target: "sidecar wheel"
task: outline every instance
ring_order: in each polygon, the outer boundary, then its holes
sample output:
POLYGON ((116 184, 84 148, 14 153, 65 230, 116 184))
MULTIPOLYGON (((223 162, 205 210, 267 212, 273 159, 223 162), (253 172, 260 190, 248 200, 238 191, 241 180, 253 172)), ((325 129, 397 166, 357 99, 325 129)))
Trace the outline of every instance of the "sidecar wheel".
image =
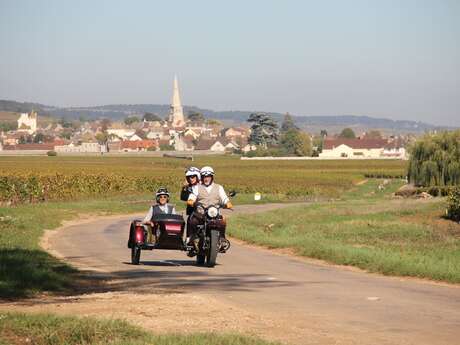
POLYGON ((133 245, 133 246, 131 249, 131 263, 134 265, 138 265, 140 261, 140 258, 141 250, 137 245, 133 245))

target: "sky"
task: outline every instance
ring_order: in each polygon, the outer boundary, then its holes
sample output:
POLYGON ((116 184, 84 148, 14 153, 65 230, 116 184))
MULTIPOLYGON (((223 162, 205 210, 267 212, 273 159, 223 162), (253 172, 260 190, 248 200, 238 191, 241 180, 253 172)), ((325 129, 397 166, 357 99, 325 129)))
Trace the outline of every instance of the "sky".
POLYGON ((235 110, 289 112, 295 115, 358 115, 422 121, 438 125, 460 126, 460 1, 454 0, 335 0, 311 1, 307 0, 157 1, 83 1, 46 1, 0 0, 0 99, 37 102, 57 106, 85 106, 110 104, 171 103, 173 76, 177 73, 183 103, 213 110, 235 110))

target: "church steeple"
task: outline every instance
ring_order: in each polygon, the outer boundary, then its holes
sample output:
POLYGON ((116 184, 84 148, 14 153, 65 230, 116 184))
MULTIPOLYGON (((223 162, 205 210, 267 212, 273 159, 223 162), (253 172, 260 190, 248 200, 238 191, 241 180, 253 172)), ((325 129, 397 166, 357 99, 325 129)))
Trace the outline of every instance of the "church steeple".
POLYGON ((178 82, 177 77, 175 74, 174 80, 173 93, 170 110, 169 117, 169 121, 173 127, 183 127, 185 124, 184 116, 183 114, 183 110, 180 99, 178 82))

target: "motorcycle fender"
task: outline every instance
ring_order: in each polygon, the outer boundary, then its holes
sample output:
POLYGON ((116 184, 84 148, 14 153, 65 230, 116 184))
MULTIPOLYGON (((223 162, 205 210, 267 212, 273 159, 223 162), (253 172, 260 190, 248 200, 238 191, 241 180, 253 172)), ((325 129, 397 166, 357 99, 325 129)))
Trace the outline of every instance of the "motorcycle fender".
POLYGON ((144 231, 143 227, 139 226, 136 226, 135 231, 135 242, 138 243, 144 243, 144 231))

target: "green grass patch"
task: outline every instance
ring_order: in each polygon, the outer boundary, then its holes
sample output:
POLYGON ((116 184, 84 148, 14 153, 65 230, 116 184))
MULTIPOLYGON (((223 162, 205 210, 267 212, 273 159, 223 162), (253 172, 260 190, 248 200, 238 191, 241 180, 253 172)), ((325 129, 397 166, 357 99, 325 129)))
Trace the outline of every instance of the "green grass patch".
POLYGON ((62 344, 73 345, 145 345, 149 344, 164 345, 275 345, 275 343, 265 341, 252 337, 237 335, 223 335, 211 333, 184 335, 175 334, 171 335, 154 335, 124 321, 116 320, 103 320, 87 317, 82 318, 57 316, 49 314, 37 314, 5 313, 0 315, 0 344, 18 344, 28 343, 36 345, 58 345, 62 344))
POLYGON ((441 219, 445 207, 443 199, 430 201, 391 199, 390 194, 399 187, 400 183, 393 181, 380 190, 381 181, 372 180, 367 183, 344 195, 342 200, 283 209, 250 216, 241 215, 232 218, 228 230, 229 234, 248 242, 262 245, 272 248, 293 248, 297 254, 320 259, 339 264, 356 266, 370 271, 391 275, 412 276, 456 283, 460 282, 460 225, 441 219))

